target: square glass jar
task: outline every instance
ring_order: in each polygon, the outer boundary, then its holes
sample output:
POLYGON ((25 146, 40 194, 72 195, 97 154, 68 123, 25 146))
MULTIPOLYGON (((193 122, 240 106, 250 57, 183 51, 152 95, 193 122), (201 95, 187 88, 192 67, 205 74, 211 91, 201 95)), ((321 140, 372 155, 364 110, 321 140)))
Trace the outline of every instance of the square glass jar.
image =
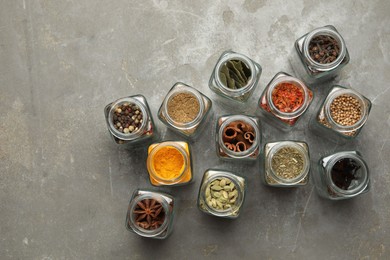
POLYGON ((126 221, 125 225, 128 230, 143 237, 158 239, 165 239, 171 234, 173 227, 173 219, 174 219, 176 203, 174 199, 171 195, 164 193, 146 190, 137 189, 133 193, 130 200, 126 216, 126 221))
POLYGON ((164 142, 151 144, 148 149, 147 165, 147 169, 149 173, 149 179, 152 185, 157 186, 176 186, 185 185, 191 183, 193 178, 191 154, 190 147, 187 142, 177 141, 166 141, 164 142))
POLYGON ((225 51, 221 55, 214 68, 209 81, 209 86, 212 91, 221 96, 228 99, 241 102, 246 102, 252 94, 258 84, 262 70, 261 66, 257 63, 246 56, 232 51, 225 51))
POLYGON ((309 124, 310 127, 316 134, 334 141, 340 139, 350 140, 355 138, 360 132, 367 120, 371 109, 371 101, 353 89, 344 87, 339 85, 334 85, 329 92, 326 98, 320 107, 317 113, 311 117, 309 124), (356 117, 360 112, 360 119, 356 117), (353 106, 354 110, 351 110, 353 106))
POLYGON ((208 169, 204 174, 200 185, 197 202, 199 210, 213 216, 235 219, 240 215, 240 211, 245 199, 246 187, 246 179, 228 171, 213 169, 208 169))
POLYGON ((199 135, 203 127, 212 105, 212 101, 206 96, 192 87, 178 81, 171 89, 166 96, 158 112, 158 118, 167 126, 185 137, 194 138, 199 135))
POLYGON ((134 147, 132 146, 146 145, 157 139, 157 135, 155 126, 153 120, 146 98, 141 95, 136 95, 132 96, 124 97, 110 103, 105 107, 104 112, 106 122, 110 136, 116 144, 128 146, 134 147), (123 118, 123 121, 127 121, 127 123, 115 123, 119 117, 123 118))
POLYGON ((262 94, 259 100, 259 108, 263 115, 270 119, 268 122, 275 127, 281 130, 286 131, 290 130, 304 114, 307 110, 313 99, 313 92, 300 80, 284 72, 278 72, 268 84, 262 94), (285 101, 287 95, 291 98, 285 101), (294 94, 294 100, 291 99, 292 94, 294 94), (289 107, 285 104, 289 104, 294 107, 289 107))
POLYGON ((229 160, 256 160, 260 151, 261 137, 260 122, 258 118, 253 116, 239 115, 227 115, 218 118, 216 128, 216 142, 217 154, 219 158, 229 160))
POLYGON ((369 170, 367 165, 358 151, 341 151, 324 157, 319 160, 318 167, 319 173, 315 175, 314 180, 315 186, 318 193, 321 197, 332 200, 340 200, 352 198, 369 191, 370 187, 369 170))
POLYGON ((304 35, 295 41, 294 48, 290 60, 292 66, 294 70, 307 84, 320 83, 335 77, 342 68, 351 60, 344 40, 335 27, 331 25, 326 25, 326 26, 318 28, 304 35), (317 36, 324 37, 331 37, 335 42, 338 47, 337 50, 338 51, 337 58, 331 61, 325 63, 324 61, 316 61, 310 48, 313 44, 317 45, 318 51, 322 51, 323 57, 328 55, 324 53, 326 48, 325 44, 324 51, 317 41, 315 41, 317 36))
POLYGON ((307 184, 309 180, 310 162, 309 149, 307 144, 302 141, 280 141, 278 142, 271 142, 266 144, 264 148, 264 172, 262 180, 265 185, 276 187, 299 187, 307 184), (302 165, 298 164, 300 159, 302 160, 302 165), (297 171, 297 173, 291 173, 291 170, 297 171))

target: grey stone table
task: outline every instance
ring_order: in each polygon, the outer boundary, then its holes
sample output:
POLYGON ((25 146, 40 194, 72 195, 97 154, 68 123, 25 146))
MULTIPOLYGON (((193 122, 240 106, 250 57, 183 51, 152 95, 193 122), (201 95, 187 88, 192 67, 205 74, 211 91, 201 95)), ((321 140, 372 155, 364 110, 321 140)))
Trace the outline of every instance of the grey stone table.
POLYGON ((201 258, 220 259, 390 259, 390 106, 390 1, 385 1, 290 1, 194 1, 96 1, 2 0, 0 6, 0 190, 0 259, 197 259, 201 258), (327 24, 335 25, 343 36, 351 56, 351 61, 336 80, 314 88, 315 100, 309 111, 292 132, 282 133, 263 123, 263 146, 265 142, 286 139, 302 140, 309 143, 313 174, 317 173, 316 164, 321 156, 341 150, 360 150, 371 169, 371 192, 349 201, 331 202, 318 197, 312 183, 302 188, 285 190, 267 188, 261 184, 262 161, 250 165, 220 161, 216 155, 214 143, 214 121, 218 115, 237 112, 219 103, 215 94, 208 89, 208 81, 214 65, 222 52, 229 49, 246 54, 262 65, 263 69, 259 85, 242 113, 257 114, 257 101, 266 84, 279 71, 292 72, 288 60, 295 40, 306 32, 327 24), (184 187, 158 189, 171 193, 180 201, 172 235, 164 241, 144 239, 126 231, 124 224, 128 201, 134 188, 151 188, 145 166, 146 149, 130 151, 117 146, 109 138, 103 115, 104 106, 117 98, 134 94, 143 94, 147 97, 162 140, 182 139, 157 120, 156 113, 167 92, 176 81, 182 81, 200 90, 214 101, 212 118, 200 138, 192 144, 194 165, 194 183, 184 187), (360 136, 354 142, 334 143, 315 135, 307 129, 308 119, 333 83, 352 86, 373 102, 371 114, 360 136), (229 169, 246 177, 248 181, 247 197, 240 217, 233 221, 215 218, 202 213, 195 207, 201 176, 207 168, 229 169))

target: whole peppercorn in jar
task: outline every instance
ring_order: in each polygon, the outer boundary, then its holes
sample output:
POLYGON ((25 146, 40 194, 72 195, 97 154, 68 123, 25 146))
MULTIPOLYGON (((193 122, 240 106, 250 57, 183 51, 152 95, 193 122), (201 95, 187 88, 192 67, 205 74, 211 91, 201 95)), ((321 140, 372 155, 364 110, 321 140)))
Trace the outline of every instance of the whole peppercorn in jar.
POLYGON ((204 174, 199 191, 198 198, 198 208, 202 211, 213 216, 229 218, 238 218, 242 204, 244 203, 246 187, 246 182, 244 178, 227 171, 208 169, 204 174))
POLYGON ((307 110, 313 98, 313 93, 302 81, 284 72, 278 72, 267 86, 259 100, 259 106, 264 115, 270 119, 270 123, 279 129, 284 130, 288 130, 297 123, 298 119, 302 117, 307 110))
POLYGON ((225 159, 254 160, 258 157, 261 138, 260 126, 259 119, 256 117, 241 115, 227 115, 219 118, 217 122, 216 132, 217 154, 220 158, 225 159))
POLYGON ((261 66, 246 56, 241 54, 230 51, 226 51, 220 57, 214 69, 209 82, 210 89, 221 96, 233 100, 243 102, 247 101, 252 94, 258 83, 262 70, 261 66))
POLYGON ((282 187, 295 187, 305 185, 308 183, 309 178, 310 162, 308 146, 305 142, 291 141, 282 141, 278 142, 266 143, 264 150, 265 166, 263 178, 264 183, 269 186, 282 187))
POLYGON ((151 115, 150 114, 150 109, 144 96, 139 95, 121 98, 107 105, 104 110, 105 117, 110 135, 117 144, 125 144, 133 146, 137 144, 143 144, 154 141, 156 136, 154 123, 151 115))
POLYGON ((327 25, 316 29, 296 40, 294 47, 295 47, 290 60, 293 67, 297 74, 307 83, 318 83, 329 79, 337 75, 341 68, 348 64, 350 57, 343 38, 338 32, 335 27, 331 25, 327 25))
POLYGON ((131 231, 141 236, 158 239, 165 239, 172 232, 174 213, 175 205, 173 196, 163 193, 137 189, 133 194, 130 200, 126 217, 126 228, 131 231))
POLYGON ((345 139, 352 139, 358 135, 368 118, 371 107, 371 102, 366 98, 354 90, 352 89, 336 85, 330 91, 315 117, 312 117, 310 124, 312 130, 322 136, 325 136, 332 140, 338 137, 341 137, 345 139))
POLYGON ((360 153, 356 151, 343 151, 324 157, 319 160, 319 173, 314 178, 317 191, 319 195, 325 198, 333 200, 339 200, 352 198, 361 194, 369 191, 370 187, 369 186, 370 181, 369 178, 369 171, 367 166, 360 153))
POLYGON ((164 100, 158 112, 159 119, 166 125, 175 131, 187 137, 194 138, 199 134, 208 114, 212 107, 212 103, 210 99, 195 89, 183 83, 178 82, 170 90, 164 100))
POLYGON ((148 150, 147 167, 149 174, 151 184, 155 186, 163 186, 161 185, 172 186, 187 184, 192 181, 192 165, 189 145, 185 142, 175 141, 165 141, 167 142, 158 143, 150 145, 148 150))

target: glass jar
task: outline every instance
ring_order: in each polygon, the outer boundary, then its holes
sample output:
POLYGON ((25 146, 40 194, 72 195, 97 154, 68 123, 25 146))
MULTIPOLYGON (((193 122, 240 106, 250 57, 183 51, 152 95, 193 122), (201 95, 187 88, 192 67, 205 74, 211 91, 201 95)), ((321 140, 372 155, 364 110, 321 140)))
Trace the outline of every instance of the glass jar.
POLYGON ((234 219, 239 216, 241 207, 244 203, 246 188, 246 182, 244 178, 227 171, 221 170, 208 169, 204 174, 200 187, 198 197, 198 207, 201 211, 214 216, 234 219))
POLYGON ((106 122, 110 135, 116 144, 125 144, 131 146, 140 145, 140 144, 144 145, 151 142, 157 138, 155 126, 145 97, 141 95, 132 96, 121 98, 107 105, 104 110, 106 122), (118 122, 118 117, 121 117, 122 123, 118 122), (126 112, 126 106, 130 110, 126 112))
POLYGON ((262 70, 261 66, 246 56, 241 54, 230 51, 226 51, 220 57, 214 69, 209 82, 210 89, 219 95, 226 98, 237 101, 244 102, 251 96, 259 81, 262 70))
POLYGON ((159 109, 158 114, 159 119, 167 126, 186 137, 195 138, 200 133, 200 129, 204 126, 204 122, 212 106, 212 103, 210 99, 195 89, 183 83, 177 82, 168 93, 159 109))
POLYGON ((192 181, 192 164, 189 143, 178 141, 167 141, 165 142, 157 143, 150 145, 148 149, 147 168, 151 184, 155 186, 174 186, 187 184, 192 181))
POLYGON ((275 127, 282 130, 290 130, 304 114, 307 110, 313 98, 313 92, 300 80, 284 72, 278 72, 267 86, 259 100, 259 106, 266 117, 270 119, 270 123, 275 127), (290 97, 293 92, 295 96, 294 104, 291 99, 285 100, 287 93, 290 97), (287 107, 289 103, 291 107, 287 107))
POLYGON ((134 191, 130 200, 126 217, 126 221, 125 225, 128 230, 144 237, 159 239, 164 239, 169 236, 172 231, 175 205, 174 198, 170 195, 164 193, 138 189, 134 191))
POLYGON ((343 151, 321 158, 319 161, 319 173, 314 178, 317 191, 319 195, 327 199, 336 200, 348 199, 369 191, 370 187, 369 172, 368 168, 360 153, 356 151, 343 151))
POLYGON ((331 140, 336 140, 340 137, 347 139, 353 139, 358 135, 368 118, 371 107, 371 102, 366 98, 354 90, 343 86, 335 85, 330 91, 321 106, 317 114, 311 118, 309 126, 314 132, 331 140))
POLYGON ((337 74, 350 60, 349 54, 344 40, 335 27, 331 25, 327 25, 316 29, 304 35, 295 41, 294 48, 290 61, 295 72, 308 84, 315 83, 319 83, 328 80, 337 75, 337 74), (329 37, 336 44, 328 43, 326 45, 324 40, 319 39, 319 37, 329 37), (338 55, 328 59, 327 60, 329 52, 325 49, 330 47, 331 52, 336 51, 335 54, 338 55), (315 53, 319 52, 324 55, 316 58, 315 53), (319 60, 322 56, 324 61, 319 60), (325 43, 325 47, 320 45, 325 43))
POLYGON ((305 185, 308 183, 309 179, 310 161, 308 145, 304 142, 296 141, 282 141, 278 142, 267 143, 264 148, 264 154, 265 166, 263 179, 265 185, 277 187, 296 187, 305 185))
POLYGON ((261 139, 260 123, 258 118, 253 116, 237 115, 227 115, 219 118, 217 122, 216 133, 216 139, 217 155, 222 159, 254 160, 258 157, 259 154, 261 139))

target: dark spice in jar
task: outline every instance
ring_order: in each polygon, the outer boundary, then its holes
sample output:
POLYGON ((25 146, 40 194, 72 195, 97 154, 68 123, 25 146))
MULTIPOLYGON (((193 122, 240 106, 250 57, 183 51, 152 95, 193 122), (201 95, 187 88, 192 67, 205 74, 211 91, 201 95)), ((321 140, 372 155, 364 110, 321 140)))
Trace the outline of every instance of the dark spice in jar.
POLYGON ((274 154, 272 158, 272 162, 271 166, 276 175, 284 179, 293 179, 299 176, 303 172, 304 166, 304 158, 300 151, 292 147, 282 147, 274 154))
POLYGON ((340 48, 339 44, 336 39, 335 40, 332 36, 324 35, 319 35, 317 36, 312 38, 309 44, 309 53, 311 58, 315 61, 319 63, 324 64, 330 63, 336 60, 340 53, 340 48))
POLYGON ((114 127, 119 131, 125 134, 129 134, 135 131, 137 131, 142 124, 143 120, 143 114, 141 110, 137 105, 130 103, 124 103, 116 108, 114 112, 112 120, 113 120, 114 127))
POLYGON ((230 123, 223 129, 222 138, 224 145, 230 150, 234 152, 242 152, 250 148, 255 140, 255 131, 253 127, 249 124, 243 121, 235 121, 230 123))
POLYGON ((183 123, 187 123, 192 121, 196 118, 199 113, 200 107, 199 101, 195 95, 188 93, 178 93, 169 99, 167 106, 167 112, 172 119, 177 122, 183 123))
POLYGON ((351 158, 343 158, 335 163, 331 170, 331 177, 334 184, 341 189, 346 190, 348 190, 353 180, 358 180, 359 178, 357 174, 357 172, 361 167, 356 161, 351 158))
POLYGON ((346 95, 340 95, 333 100, 330 106, 330 110, 332 119, 338 124, 346 126, 350 126, 355 124, 361 119, 362 115, 361 106, 359 100, 352 96, 346 95))
POLYGON ((246 86, 248 82, 251 77, 252 73, 248 66, 242 61, 240 60, 229 60, 221 66, 221 68, 219 72, 219 76, 223 84, 227 87, 231 89, 239 89, 246 86))
POLYGON ((142 228, 149 230, 153 230, 159 228, 164 222, 165 216, 165 212, 163 207, 161 203, 154 199, 145 199, 138 202, 133 212, 135 219, 135 224, 142 228))

